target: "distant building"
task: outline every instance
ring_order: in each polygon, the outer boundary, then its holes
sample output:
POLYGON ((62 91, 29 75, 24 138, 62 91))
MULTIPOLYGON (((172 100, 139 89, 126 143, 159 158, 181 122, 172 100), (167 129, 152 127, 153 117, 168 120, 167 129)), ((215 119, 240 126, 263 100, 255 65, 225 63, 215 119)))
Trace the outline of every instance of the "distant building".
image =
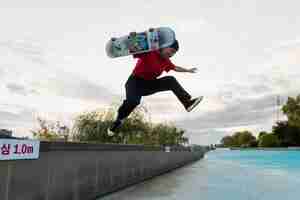
POLYGON ((0 138, 13 138, 12 135, 12 131, 5 129, 0 129, 0 138))

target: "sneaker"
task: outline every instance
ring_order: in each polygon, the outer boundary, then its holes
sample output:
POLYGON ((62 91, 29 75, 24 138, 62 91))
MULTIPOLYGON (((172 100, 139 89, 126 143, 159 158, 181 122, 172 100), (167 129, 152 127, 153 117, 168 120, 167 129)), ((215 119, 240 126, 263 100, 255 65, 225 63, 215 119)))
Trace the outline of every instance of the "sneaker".
POLYGON ((109 127, 107 130, 107 135, 109 136, 113 136, 115 134, 109 127))
POLYGON ((190 101, 185 108, 186 108, 187 112, 190 112, 191 111, 202 101, 203 97, 204 96, 202 96, 195 98, 190 100, 190 101))
POLYGON ((116 120, 112 125, 112 126, 107 129, 107 135, 112 136, 116 133, 116 129, 122 124, 122 121, 120 120, 116 120))

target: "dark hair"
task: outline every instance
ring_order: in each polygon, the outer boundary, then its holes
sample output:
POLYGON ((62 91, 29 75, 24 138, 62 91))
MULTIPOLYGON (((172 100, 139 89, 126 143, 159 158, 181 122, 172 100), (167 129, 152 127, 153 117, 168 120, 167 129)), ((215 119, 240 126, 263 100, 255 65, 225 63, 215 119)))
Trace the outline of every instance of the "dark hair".
POLYGON ((176 50, 177 52, 179 49, 179 44, 177 40, 176 40, 173 42, 174 43, 170 45, 169 48, 172 48, 176 50))

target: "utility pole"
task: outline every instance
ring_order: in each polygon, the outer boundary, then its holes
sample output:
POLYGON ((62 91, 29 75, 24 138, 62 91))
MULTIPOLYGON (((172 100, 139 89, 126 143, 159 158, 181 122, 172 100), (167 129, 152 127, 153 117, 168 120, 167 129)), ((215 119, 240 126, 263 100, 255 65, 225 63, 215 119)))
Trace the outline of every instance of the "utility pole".
POLYGON ((280 116, 280 112, 281 106, 280 108, 281 104, 281 100, 280 95, 277 95, 276 98, 276 122, 279 122, 280 116))

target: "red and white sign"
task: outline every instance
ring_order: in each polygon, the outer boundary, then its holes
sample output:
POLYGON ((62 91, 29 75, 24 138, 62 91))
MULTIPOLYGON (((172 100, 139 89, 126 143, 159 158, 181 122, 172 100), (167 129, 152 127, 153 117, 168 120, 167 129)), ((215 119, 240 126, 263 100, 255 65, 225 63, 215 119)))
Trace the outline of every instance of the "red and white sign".
POLYGON ((6 139, 0 139, 0 160, 9 160, 28 159, 38 159, 39 155, 40 141, 36 140, 26 140, 6 139))

